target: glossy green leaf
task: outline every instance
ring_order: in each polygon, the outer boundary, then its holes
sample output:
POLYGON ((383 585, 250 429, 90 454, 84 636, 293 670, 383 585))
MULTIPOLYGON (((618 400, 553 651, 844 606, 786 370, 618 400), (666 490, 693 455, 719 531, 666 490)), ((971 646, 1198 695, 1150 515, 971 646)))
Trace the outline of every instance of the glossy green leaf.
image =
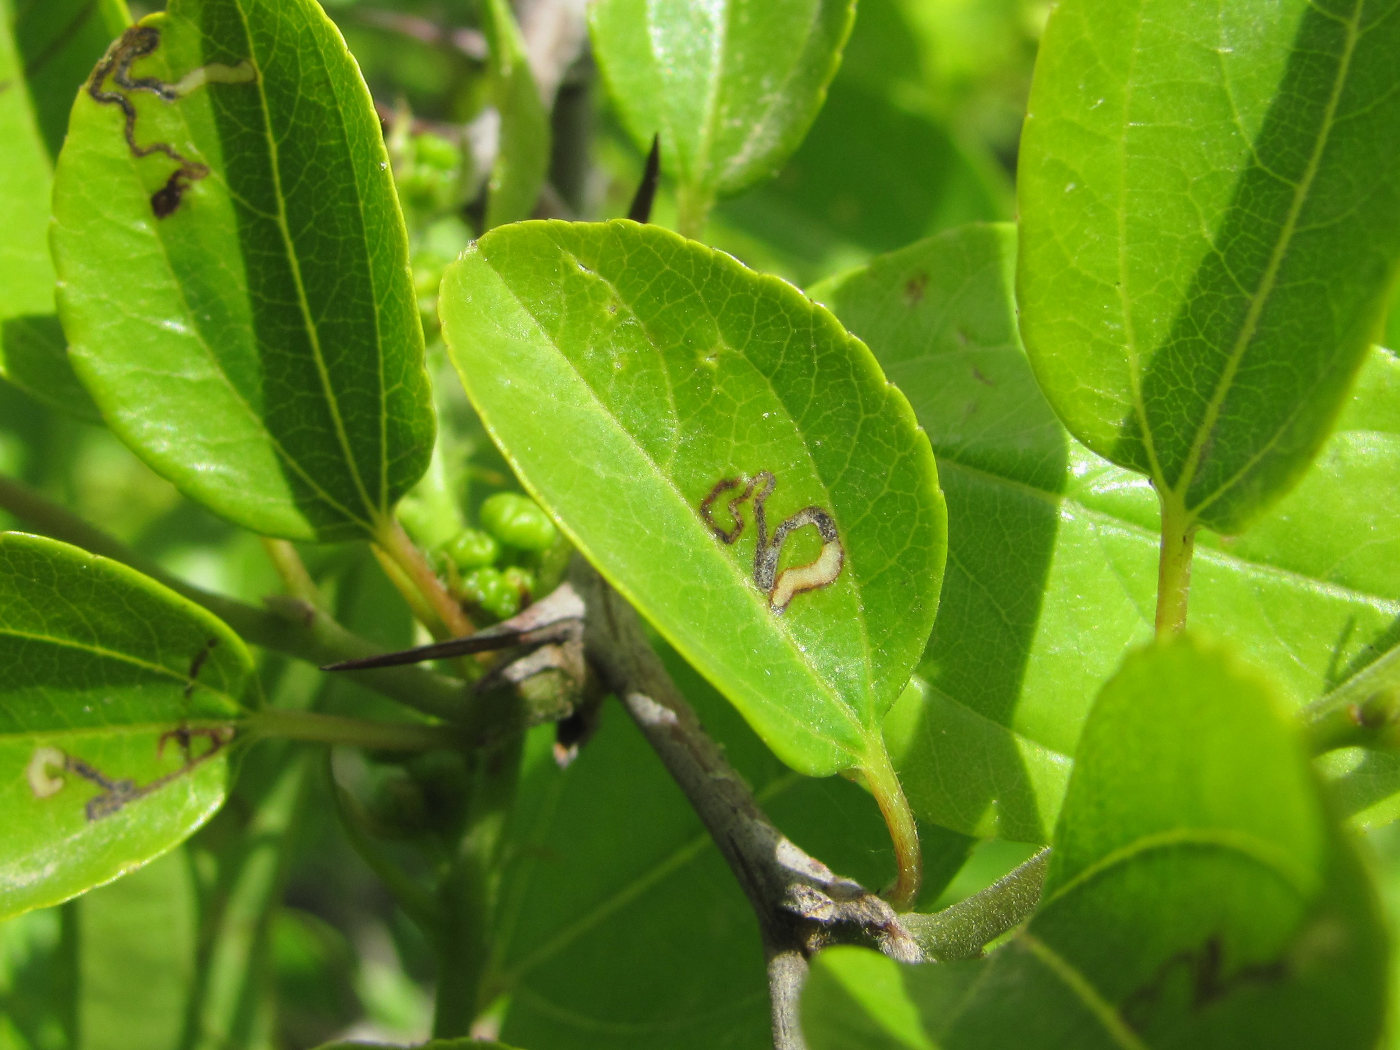
POLYGON ((190 497, 255 531, 292 538, 350 538, 374 531, 429 461, 434 425, 403 228, 380 128, 365 86, 337 31, 311 0, 178 0, 125 35, 79 94, 55 178, 53 248, 61 280, 59 305, 74 364, 115 433, 190 497))
POLYGON ((803 1004, 811 1046, 965 1048, 1018 1046, 1032 1024, 1037 1046, 1070 1048, 1294 1046, 1373 1047, 1383 1020, 1387 948, 1375 895, 1350 844, 1331 823, 1296 730, 1276 689, 1222 651, 1183 637, 1134 653, 1105 688, 1089 719, 1059 826, 1040 908, 1026 929, 983 961, 903 969, 880 957, 820 957, 803 1004), (855 1012, 847 1027, 898 1018, 868 1040, 830 1041, 830 1019, 855 1012))
POLYGON ((1388 103, 1400 89, 1400 9, 1370 0, 1280 3, 1264 18, 1248 4, 1187 7, 1158 0, 1077 0, 1058 5, 1043 38, 1019 158, 1020 263, 1017 277, 1022 329, 1038 378, 1069 429, 1094 451, 1153 479, 1168 506, 1220 531, 1239 531, 1297 480, 1328 433, 1380 318, 1400 250, 1400 109, 1388 103))
POLYGON ((508 0, 485 0, 482 23, 489 45, 496 108, 500 115, 498 150, 487 189, 486 228, 528 218, 532 215, 547 173, 550 150, 550 131, 548 117, 526 55, 524 42, 508 0))
POLYGON ((813 776, 868 765, 883 753, 879 721, 903 688, 934 618, 944 553, 944 508, 931 453, 902 396, 886 383, 866 348, 790 285, 746 270, 731 258, 658 228, 623 222, 595 224, 527 223, 487 234, 446 271, 441 298, 444 333, 465 385, 494 438, 536 499, 554 514, 579 549, 729 699, 784 761, 813 776), (781 561, 786 571, 809 565, 830 584, 782 600, 784 577, 759 583, 753 506, 762 505, 762 472, 769 472, 768 547, 777 549, 780 528, 808 517, 781 561), (808 508, 818 508, 838 537, 820 540, 808 508), (734 513, 746 523, 736 537, 734 513))
POLYGON ((736 191, 775 171, 797 146, 821 105, 854 17, 854 0, 807 0, 778 4, 762 0, 724 0, 700 5, 681 0, 600 0, 589 9, 594 51, 613 99, 633 137, 644 150, 659 133, 665 169, 679 179, 683 214, 703 214, 716 195, 736 191))
MULTIPOLYGON (((1012 291, 1015 240, 1011 227, 967 227, 917 244, 812 290, 873 350, 888 376, 907 394, 934 447, 949 508, 949 560, 939 621, 920 669, 929 686, 923 705, 911 700, 893 710, 887 727, 903 783, 921 819, 970 833, 1042 842, 1049 838, 1089 699, 1130 646, 1151 637, 1158 542, 1157 501, 1145 480, 1096 457, 1067 434, 1039 391, 1017 339, 1012 291)), ((1192 623, 1231 641, 1262 666, 1273 668, 1299 707, 1319 697, 1387 645, 1400 610, 1400 492, 1394 480, 1400 449, 1400 360, 1378 350, 1370 356, 1339 425, 1303 482, 1244 538, 1201 537, 1193 570, 1192 623)))
POLYGON ((0 375, 52 406, 96 419, 98 413, 67 363, 65 340, 55 312, 55 276, 47 243, 53 166, 63 139, 72 98, 109 42, 129 21, 119 0, 48 0, 0 0, 0 141, 6 142, 6 163, 0 166, 0 266, 0 375))
POLYGON ((7 532, 0 535, 0 806, 0 916, 59 902, 114 878, 167 851, 209 818, 225 798, 228 750, 240 716, 252 662, 242 643, 221 621, 131 569, 54 541, 7 532))

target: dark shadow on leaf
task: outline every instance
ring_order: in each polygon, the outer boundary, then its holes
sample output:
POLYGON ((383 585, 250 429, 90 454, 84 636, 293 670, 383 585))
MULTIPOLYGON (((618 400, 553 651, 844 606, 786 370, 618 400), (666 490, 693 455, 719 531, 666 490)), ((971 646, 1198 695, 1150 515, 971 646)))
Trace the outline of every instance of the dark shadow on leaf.
MULTIPOLYGON (((1370 24, 1355 52, 1349 52, 1345 22, 1314 6, 1302 16, 1282 80, 1249 151, 1252 161, 1239 176, 1233 197, 1162 346, 1138 348, 1151 358, 1140 382, 1145 420, 1133 414, 1123 421, 1111 460, 1151 473, 1142 426, 1147 428, 1163 478, 1174 488, 1185 482, 1189 510, 1232 492, 1207 510, 1204 522, 1223 531, 1235 531, 1299 479, 1319 447, 1365 353, 1392 267, 1386 244, 1400 215, 1378 179, 1369 199, 1357 200, 1356 172, 1368 169, 1367 150, 1346 127, 1365 117, 1368 87, 1394 59, 1365 42, 1382 28, 1370 24), (1341 69, 1347 77, 1336 115, 1329 116, 1330 93, 1341 69), (1203 434, 1198 430, 1223 386, 1215 423, 1203 434), (1298 185, 1310 182, 1307 195, 1296 215, 1291 211, 1298 185), (1313 137, 1328 140, 1314 172, 1313 137), (1345 262, 1342 272, 1318 275, 1335 262, 1345 262), (1242 359, 1233 362, 1239 340, 1247 340, 1242 359), (1271 255, 1282 242, 1287 250, 1276 260, 1271 255)), ((1122 205, 1130 211, 1148 203, 1127 198, 1122 205)))

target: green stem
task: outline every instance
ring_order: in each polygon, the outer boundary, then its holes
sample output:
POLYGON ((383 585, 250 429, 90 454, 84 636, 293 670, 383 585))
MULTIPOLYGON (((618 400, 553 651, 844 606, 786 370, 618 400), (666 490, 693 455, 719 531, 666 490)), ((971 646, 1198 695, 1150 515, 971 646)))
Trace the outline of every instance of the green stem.
POLYGON ((1023 922, 1031 915, 1039 902, 1051 851, 1047 847, 985 889, 939 912, 929 915, 913 913, 902 916, 906 927, 929 959, 938 961, 977 958, 986 945, 1023 922))
POLYGON ((1162 527, 1159 557, 1159 580, 1155 624, 1157 637, 1162 638, 1178 633, 1184 629, 1186 622, 1195 531, 1197 527, 1192 515, 1184 508, 1174 493, 1165 493, 1162 499, 1162 527))
POLYGON ((875 734, 875 743, 861 770, 886 822, 893 844, 898 873, 893 886, 883 895, 896 911, 907 912, 914 906, 922 881, 922 859, 915 818, 892 764, 882 736, 875 734))
POLYGON ((677 203, 678 207, 677 230, 681 235, 693 240, 700 240, 703 235, 714 200, 713 195, 705 188, 683 181, 678 190, 677 203))
MULTIPOLYGON (((247 642, 319 665, 370 656, 381 652, 383 648, 353 633, 314 608, 294 599, 270 600, 264 609, 192 586, 62 507, 15 480, 0 475, 0 507, 43 535, 72 544, 133 568, 219 617, 247 642)), ((417 668, 397 667, 357 673, 356 682, 421 712, 457 721, 468 715, 464 683, 417 668)))
POLYGON ((265 708, 254 713, 244 724, 254 737, 270 737, 379 750, 408 751, 422 751, 461 747, 461 733, 453 728, 429 724, 364 720, 314 712, 274 708, 265 708))
POLYGON ((1343 747, 1358 746, 1381 750, 1394 750, 1400 747, 1400 646, 1396 646, 1305 709, 1302 714, 1306 734, 1313 751, 1319 753, 1343 747))
POLYGON ((261 536, 263 546, 274 568, 282 580, 288 594, 318 609, 324 607, 317 588, 294 545, 290 541, 261 536))
POLYGON ((439 639, 471 636, 475 629, 457 601, 452 597, 427 561, 396 519, 387 516, 381 523, 375 537, 377 553, 382 553, 403 574, 388 573, 389 577, 401 591, 428 628, 439 639), (416 589, 420 602, 413 593, 416 589))

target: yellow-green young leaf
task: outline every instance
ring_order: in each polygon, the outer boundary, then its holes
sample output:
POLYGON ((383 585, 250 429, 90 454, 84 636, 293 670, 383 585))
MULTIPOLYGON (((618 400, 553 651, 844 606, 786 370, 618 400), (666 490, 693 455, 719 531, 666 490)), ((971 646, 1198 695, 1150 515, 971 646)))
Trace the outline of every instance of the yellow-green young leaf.
POLYGON ((1253 4, 1183 5, 1165 0, 1065 0, 1051 17, 1041 45, 1019 157, 1020 254, 1017 277, 1021 327, 1038 379, 1067 427, 1095 452, 1149 477, 1177 516, 1227 532, 1239 531, 1298 479, 1325 438, 1378 324, 1400 250, 1400 62, 1400 9, 1385 0, 1282 0, 1263 15, 1253 4))
POLYGON ((829 315, 784 282, 749 271, 730 257, 657 228, 621 221, 603 224, 526 223, 490 232, 446 271, 440 299, 444 333, 464 383, 490 431, 525 483, 586 555, 733 704, 785 762, 812 776, 857 767, 882 750, 880 719, 904 686, 933 622, 944 558, 944 508, 931 451, 902 395, 887 383, 867 350, 829 315))
MULTIPOLYGON (((1067 434, 1036 384, 1018 339, 1013 294, 1016 229, 1006 225, 967 227, 918 242, 812 289, 872 350, 888 377, 907 395, 935 450, 949 513, 949 558, 939 621, 919 669, 928 688, 899 703, 886 726, 904 788, 921 820, 974 834, 1045 843, 1053 829, 1077 740, 1093 695, 1130 647, 1152 636, 1159 533, 1157 501, 1147 480, 1096 456, 1067 434)), ((1299 708, 1321 696, 1391 643, 1400 604, 1400 491, 1395 481, 1400 452, 1400 361, 1382 350, 1371 352, 1335 429, 1302 482, 1240 538, 1201 537, 1193 566, 1192 619, 1196 626, 1230 640, 1250 659, 1273 670, 1299 708)))
POLYGON ((5 142, 6 160, 0 167, 0 315, 0 375, 53 407, 95 419, 98 413, 67 362, 65 340, 55 312, 55 276, 47 243, 53 166, 63 140, 72 99, 107 45, 129 22, 120 0, 0 0, 0 142, 5 142))
POLYGON ((72 108, 70 133, 55 174, 53 248, 60 279, 59 306, 74 365, 113 431, 192 498, 255 531, 292 538, 336 539, 371 532, 430 460, 434 423, 403 227, 380 128, 360 73, 334 26, 311 0, 174 0, 167 14, 153 16, 127 32, 98 65, 72 108))
POLYGON ((1223 651, 1184 636, 1134 652, 1100 694, 1086 726, 1056 835, 1040 907, 1026 928, 987 958, 970 963, 899 968, 881 957, 820 957, 802 1004, 806 1031, 814 1050, 839 1047, 998 1048, 1023 1045, 1026 1030, 1035 1029, 1039 1046, 1070 1048, 1317 1047, 1358 1050, 1375 1046, 1385 1014, 1387 947, 1377 899, 1351 842, 1332 822, 1294 724, 1275 688, 1223 651), (863 1036, 843 1043, 828 1036, 840 1025, 863 1036), (865 993, 852 984, 863 973, 865 993))
POLYGON ((228 777, 228 753, 242 715, 252 661, 238 637, 214 617, 133 570, 49 539, 0 533, 0 917, 56 903, 136 868, 174 846, 210 817, 224 799, 228 777))
POLYGON ((664 167, 679 180, 683 202, 701 215, 716 195, 736 191, 775 171, 799 143, 819 110, 853 21, 855 0, 799 0, 777 4, 769 0, 724 0, 701 4, 683 0, 600 0, 589 9, 594 50, 613 99, 634 139, 645 149, 655 135, 660 136, 664 167))

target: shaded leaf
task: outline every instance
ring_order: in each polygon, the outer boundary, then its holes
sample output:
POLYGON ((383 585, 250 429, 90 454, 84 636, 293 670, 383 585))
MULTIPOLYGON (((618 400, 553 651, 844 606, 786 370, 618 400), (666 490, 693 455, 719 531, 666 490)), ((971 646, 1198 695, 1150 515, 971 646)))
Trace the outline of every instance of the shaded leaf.
POLYGON ((0 922, 0 1045, 9 1050, 63 1050, 76 1044, 76 932, 71 910, 40 909, 0 922))
POLYGON ((664 168, 680 181, 684 213, 703 214, 716 195, 736 191, 773 172, 796 147, 820 108, 854 18, 853 0, 800 0, 796 3, 773 4, 760 0, 720 0, 716 3, 694 4, 678 0, 601 0, 589 8, 593 48, 613 100, 637 144, 644 150, 655 135, 660 134, 664 168))
POLYGON ((445 336, 467 389, 497 443, 536 498, 553 513, 578 547, 739 710, 783 760, 811 776, 871 765, 883 751, 879 720, 903 688, 933 620, 943 559, 943 506, 931 454, 901 395, 887 384, 864 347, 790 285, 746 270, 733 259, 659 229, 621 221, 605 224, 527 223, 485 235, 445 272, 441 300, 445 336), (761 546, 754 518, 766 507, 768 538, 761 546), (784 559, 763 575, 759 548, 784 559), (788 593, 807 572, 821 588, 788 593), (780 533, 798 523, 789 552, 780 533))
POLYGON ((499 144, 487 191, 486 228, 528 218, 532 215, 547 173, 550 150, 550 131, 547 113, 527 58, 523 39, 507 0, 485 0, 483 26, 488 40, 496 106, 501 120, 499 144))
POLYGON ((1019 159, 1020 260, 1017 279, 1022 328, 1038 378, 1069 429, 1095 452, 1152 478, 1168 505, 1219 531, 1239 531, 1297 480, 1326 436, 1375 332, 1400 252, 1400 109, 1390 103, 1400 91, 1400 8, 1377 2, 1281 3, 1265 20, 1249 5, 1192 8, 1151 0, 1123 3, 1080 0, 1056 8, 1041 47, 1019 159))
POLYGON ((180 1046, 194 985, 195 954, 199 925, 197 890, 189 857, 182 848, 160 858, 138 872, 83 897, 75 905, 79 956, 77 998, 82 1045, 97 1050, 139 1050, 180 1046))
POLYGON ((0 139, 7 144, 6 163, 0 166, 0 228, 6 232, 0 243, 0 375, 47 404, 89 418, 97 418, 97 410, 73 374, 66 357, 66 343, 55 312, 55 275, 49 252, 48 234, 53 165, 65 134, 71 101, 106 46, 129 21, 117 0, 51 0, 47 2, 0 0, 0 139))
MULTIPOLYGON (((1156 499, 1144 479, 1099 459, 1067 434, 1040 393, 1018 342, 1013 301, 1014 229, 971 226, 921 242, 812 290, 871 346, 887 374, 908 396, 934 447, 949 505, 950 555, 939 620, 920 669, 929 686, 924 704, 896 707, 887 727, 905 788, 921 818, 966 832, 1042 842, 1049 836, 1089 699, 1130 646, 1151 637, 1158 542, 1156 499)), ((1400 361, 1378 350, 1370 356, 1338 427, 1297 489, 1239 540, 1202 536, 1193 570, 1192 622, 1232 641, 1260 665, 1272 667, 1298 706, 1318 698, 1389 644, 1400 608, 1400 489, 1394 483, 1394 464, 1400 453, 1400 361)))
POLYGON ((59 305, 74 364, 115 433, 192 498, 255 531, 292 538, 350 538, 375 532, 396 499, 422 474, 432 450, 433 418, 404 234, 380 129, 367 90, 337 31, 311 0, 180 0, 127 33, 100 65, 73 107, 70 137, 56 170, 53 243, 61 284, 59 305))
POLYGON ((1183 637, 1134 653, 1100 696, 1087 724, 1059 826, 1040 908, 1026 930, 986 958, 971 963, 905 968, 879 957, 820 956, 803 1005, 815 1020, 848 1009, 905 1018, 902 1030, 865 1041, 828 1042, 825 1025, 806 1028, 813 1048, 881 1046, 962 1048, 1022 1045, 1028 1023, 1034 1025, 1037 1047, 1232 1047, 1248 1045, 1370 1047, 1383 1023, 1387 949, 1375 896, 1349 842, 1331 825, 1299 739, 1275 689, 1221 651, 1183 637), (859 1002, 851 987, 853 961, 872 992, 859 1002), (911 1035, 911 1007, 922 1024, 911 1035))
POLYGON ((5 816, 0 842, 0 914, 9 915, 64 900, 141 865, 171 848, 208 819, 224 799, 228 777, 227 758, 251 668, 251 659, 237 636, 208 613, 132 570, 54 541, 7 532, 0 535, 0 811, 5 816))

